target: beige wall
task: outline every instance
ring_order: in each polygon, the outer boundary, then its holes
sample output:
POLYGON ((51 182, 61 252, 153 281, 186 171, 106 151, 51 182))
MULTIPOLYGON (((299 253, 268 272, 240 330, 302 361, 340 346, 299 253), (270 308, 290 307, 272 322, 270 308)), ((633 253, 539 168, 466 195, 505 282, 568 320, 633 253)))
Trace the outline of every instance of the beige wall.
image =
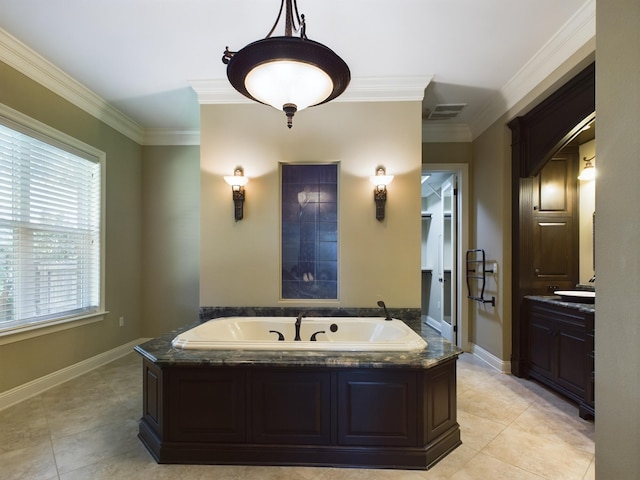
POLYGON ((140 337, 142 332, 140 303, 141 271, 140 253, 141 249, 141 182, 140 146, 0 61, 0 103, 5 105, 78 139, 106 153, 106 307, 109 312, 104 321, 82 326, 35 338, 0 346, 0 393, 7 390, 114 348, 140 337), (125 316, 125 327, 118 327, 119 316, 125 316))
POLYGON ((607 0, 596 4, 597 50, 596 89, 598 178, 596 186, 596 261, 597 289, 595 349, 596 355, 596 476, 599 480, 613 479, 626 480, 637 479, 640 471, 640 413, 639 405, 640 393, 639 369, 640 365, 640 207, 640 189, 637 182, 640 177, 640 57, 637 47, 640 43, 640 3, 636 0, 607 0))
POLYGON ((389 307, 420 308, 420 247, 421 237, 420 192, 421 157, 420 101, 413 102, 335 103, 319 106, 296 114, 292 131, 286 128, 284 114, 262 105, 204 105, 201 114, 201 264, 200 301, 205 306, 334 305, 348 307, 375 307, 377 299, 384 299, 389 307), (279 302, 279 162, 340 162, 339 173, 339 302, 279 302), (378 165, 384 165, 395 178, 388 188, 387 213, 383 223, 375 219, 373 188, 368 179, 378 165), (231 174, 236 166, 242 166, 250 180, 246 188, 245 219, 234 222, 231 190, 221 176, 231 174))
POLYGON ((145 146, 142 152, 142 243, 144 247, 142 253, 142 303, 143 319, 142 332, 145 337, 153 337, 198 320, 199 302, 200 179, 200 150, 198 146, 145 146))
MULTIPOLYGON (((595 195, 596 181, 584 181, 578 180, 579 190, 579 268, 579 281, 587 284, 594 274, 593 228, 593 214, 595 211, 595 195)), ((595 148, 596 141, 592 140, 579 146, 580 172, 585 166, 584 158, 592 158, 595 154, 595 148)), ((596 169, 596 158, 591 161, 596 169)))
POLYGON ((474 170, 472 178, 473 201, 471 206, 474 228, 470 247, 484 249, 486 262, 498 262, 498 273, 486 276, 485 298, 495 297, 495 305, 473 302, 471 309, 470 341, 503 361, 508 361, 511 350, 511 212, 511 175, 510 132, 503 117, 473 142, 473 156, 474 170))
POLYGON ((472 142, 466 142, 454 143, 446 142, 440 143, 423 143, 422 150, 422 164, 436 164, 457 163, 470 164, 472 160, 472 142))

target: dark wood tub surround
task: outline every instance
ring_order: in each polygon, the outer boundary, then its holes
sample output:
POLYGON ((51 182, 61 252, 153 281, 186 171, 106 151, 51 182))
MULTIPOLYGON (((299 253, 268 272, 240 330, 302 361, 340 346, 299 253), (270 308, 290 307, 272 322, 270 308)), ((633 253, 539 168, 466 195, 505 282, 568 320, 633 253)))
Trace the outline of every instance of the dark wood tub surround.
POLYGON ((460 351, 432 332, 425 337, 430 346, 421 352, 320 352, 184 351, 171 348, 170 342, 178 330, 135 348, 143 357, 143 415, 139 425, 139 437, 158 463, 298 465, 371 467, 382 468, 427 469, 461 443, 456 411, 456 361, 460 351))

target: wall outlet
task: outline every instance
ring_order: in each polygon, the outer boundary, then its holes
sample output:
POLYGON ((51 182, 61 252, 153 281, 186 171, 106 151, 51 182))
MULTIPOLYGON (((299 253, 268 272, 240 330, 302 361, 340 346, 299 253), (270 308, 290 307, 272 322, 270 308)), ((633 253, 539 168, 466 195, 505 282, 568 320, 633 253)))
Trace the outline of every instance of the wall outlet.
POLYGON ((119 319, 119 326, 122 327, 124 326, 125 321, 124 316, 120 316, 119 319))

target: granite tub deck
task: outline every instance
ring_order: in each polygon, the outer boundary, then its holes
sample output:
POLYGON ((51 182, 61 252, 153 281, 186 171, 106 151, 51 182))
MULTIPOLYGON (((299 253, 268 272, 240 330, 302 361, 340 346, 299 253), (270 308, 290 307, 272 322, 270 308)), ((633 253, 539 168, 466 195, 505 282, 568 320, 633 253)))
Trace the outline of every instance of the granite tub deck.
POLYGON ((456 411, 456 361, 461 351, 426 326, 423 332, 411 325, 429 343, 425 350, 404 352, 255 351, 249 350, 184 350, 172 348, 171 341, 176 335, 194 326, 190 325, 147 342, 134 348, 143 358, 143 414, 139 426, 139 437, 158 463, 294 465, 418 469, 427 469, 461 444, 456 411))

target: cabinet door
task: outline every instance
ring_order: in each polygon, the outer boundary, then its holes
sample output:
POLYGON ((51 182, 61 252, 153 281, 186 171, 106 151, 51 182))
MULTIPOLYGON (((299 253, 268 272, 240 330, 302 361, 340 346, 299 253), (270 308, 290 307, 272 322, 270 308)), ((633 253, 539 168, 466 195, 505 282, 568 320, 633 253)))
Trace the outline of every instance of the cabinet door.
POLYGON ((277 444, 313 445, 329 444, 331 440, 331 378, 329 372, 297 371, 262 371, 257 369, 251 372, 251 409, 253 426, 250 440, 256 443, 277 444))
POLYGON ((595 335, 594 328, 594 314, 585 314, 586 326, 586 342, 585 349, 587 353, 587 363, 586 367, 587 381, 587 388, 585 396, 585 403, 593 409, 595 405, 595 343, 594 339, 595 335))
POLYGON ((558 354, 557 363, 557 376, 556 381, 563 387, 581 397, 584 398, 588 379, 587 364, 588 356, 586 349, 586 336, 583 326, 578 326, 560 322, 557 328, 558 354))
POLYGON ((416 374, 412 372, 348 371, 338 373, 338 442, 342 445, 361 445, 404 446, 415 445, 417 437, 417 421, 416 374))
POLYGON ((530 314, 529 323, 529 353, 530 363, 529 367, 531 371, 550 379, 554 378, 554 367, 555 345, 552 325, 549 319, 533 308, 530 314))
POLYGON ((165 388, 168 393, 169 405, 164 407, 172 411, 169 417, 169 432, 163 441, 245 442, 245 405, 246 401, 245 388, 245 372, 208 368, 164 368, 165 388))
POLYGON ((572 289, 578 281, 578 215, 576 190, 578 154, 575 148, 567 147, 550 159, 535 177, 521 180, 520 191, 520 259, 520 288, 524 294, 547 295, 558 289, 572 289))
POLYGON ((576 309, 536 302, 529 302, 529 369, 531 376, 538 379, 546 384, 579 402, 584 401, 592 369, 589 355, 585 322, 585 314, 576 309))
POLYGON ((547 294, 559 287, 570 288, 577 283, 578 259, 578 247, 576 223, 573 218, 577 215, 575 190, 577 181, 575 171, 576 153, 568 149, 557 153, 543 168, 534 180, 533 247, 534 284, 540 293, 547 294))
POLYGON ((162 369, 144 358, 143 365, 143 419, 149 427, 153 429, 156 435, 161 436, 164 434, 163 428, 165 427, 163 416, 163 401, 162 397, 163 387, 163 380, 162 369))
POLYGON ((430 368, 422 375, 422 385, 423 399, 422 422, 424 426, 422 443, 428 444, 448 434, 453 430, 457 430, 457 409, 456 386, 456 366, 455 361, 430 368))

